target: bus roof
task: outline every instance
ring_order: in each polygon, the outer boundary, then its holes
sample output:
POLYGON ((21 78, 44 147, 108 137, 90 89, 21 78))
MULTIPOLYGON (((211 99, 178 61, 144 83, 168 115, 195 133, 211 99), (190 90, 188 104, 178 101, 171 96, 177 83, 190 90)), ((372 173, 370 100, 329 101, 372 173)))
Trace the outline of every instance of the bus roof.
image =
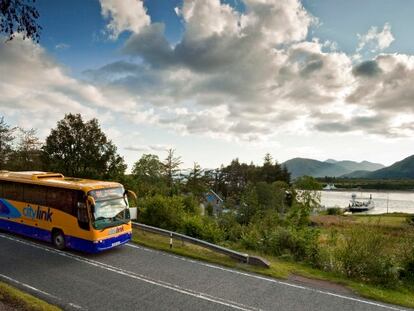
POLYGON ((82 190, 86 192, 98 189, 109 188, 122 187, 121 183, 101 181, 88 179, 79 178, 67 177, 59 173, 46 172, 38 171, 22 171, 18 172, 14 171, 0 171, 0 180, 26 183, 42 185, 69 189, 82 190))

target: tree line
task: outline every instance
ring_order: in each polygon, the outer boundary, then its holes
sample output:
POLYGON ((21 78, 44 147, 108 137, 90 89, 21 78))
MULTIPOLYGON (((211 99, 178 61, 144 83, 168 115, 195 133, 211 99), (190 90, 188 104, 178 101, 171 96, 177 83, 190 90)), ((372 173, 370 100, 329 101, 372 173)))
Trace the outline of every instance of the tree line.
POLYGON ((126 174, 127 166, 122 156, 118 154, 117 147, 103 132, 97 119, 86 120, 79 114, 66 114, 64 118, 58 121, 43 143, 38 137, 36 129, 26 129, 9 125, 4 118, 0 116, 0 170, 39 170, 60 172, 67 176, 102 179, 117 180, 136 190, 141 197, 152 196, 159 194, 170 196, 189 193, 200 199, 210 189, 221 195, 231 204, 239 204, 245 190, 259 183, 271 184, 278 181, 288 185, 290 181, 290 172, 273 160, 270 154, 266 154, 262 165, 241 163, 238 159, 234 159, 229 165, 214 169, 204 169, 195 161, 191 169, 185 171, 181 170, 182 160, 176 153, 174 149, 167 150, 165 159, 161 160, 156 154, 144 154, 134 163, 130 174, 126 174))

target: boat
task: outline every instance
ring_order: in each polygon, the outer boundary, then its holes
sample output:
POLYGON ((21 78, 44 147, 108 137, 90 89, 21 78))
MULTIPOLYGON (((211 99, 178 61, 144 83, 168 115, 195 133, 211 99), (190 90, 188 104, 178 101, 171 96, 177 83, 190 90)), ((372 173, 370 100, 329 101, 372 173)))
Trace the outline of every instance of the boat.
POLYGON ((363 212, 371 210, 375 207, 375 204, 372 198, 372 195, 370 195, 369 199, 364 201, 358 200, 356 198, 356 193, 352 194, 352 199, 351 199, 348 207, 347 210, 351 212, 363 212))
POLYGON ((331 183, 327 184, 324 188, 323 186, 323 190, 333 190, 337 189, 333 183, 331 183))

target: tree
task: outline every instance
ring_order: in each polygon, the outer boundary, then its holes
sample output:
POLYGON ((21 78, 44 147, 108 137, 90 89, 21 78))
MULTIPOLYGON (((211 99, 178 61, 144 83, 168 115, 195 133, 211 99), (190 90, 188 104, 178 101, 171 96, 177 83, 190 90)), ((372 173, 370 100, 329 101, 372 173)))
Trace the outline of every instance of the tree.
POLYGON ((6 168, 6 165, 9 159, 11 151, 12 151, 12 143, 15 138, 13 134, 14 130, 13 128, 9 128, 11 127, 4 121, 4 117, 0 117, 0 170, 6 168))
POLYGON ((23 35, 23 39, 29 38, 36 42, 39 42, 41 27, 37 22, 39 17, 39 13, 33 5, 36 0, 0 0, 0 33, 4 33, 8 38, 9 41, 15 37, 16 33, 20 33, 23 35))
POLYGON ((40 139, 36 135, 36 130, 34 129, 24 130, 26 129, 18 128, 18 140, 16 148, 12 153, 12 160, 8 162, 10 167, 14 170, 42 170, 41 152, 42 154, 40 139))
POLYGON ((186 186, 189 192, 190 192, 195 196, 199 198, 206 192, 207 188, 206 179, 200 166, 197 162, 194 162, 194 164, 193 168, 190 173, 187 181, 186 186))
POLYGON ((149 154, 144 154, 134 165, 132 171, 133 178, 136 182, 134 187, 137 191, 140 196, 144 196, 160 194, 166 194, 166 185, 162 175, 163 173, 163 165, 160 161, 157 155, 149 154))
POLYGON ((80 114, 66 114, 63 120, 58 121, 56 128, 51 130, 50 135, 46 138, 46 142, 42 149, 45 163, 48 170, 61 172, 67 175, 79 177, 102 178, 116 179, 125 172, 126 166, 122 157, 117 154, 117 148, 106 136, 101 129, 97 119, 92 119, 86 122, 84 122, 80 114))
POLYGON ((176 157, 174 153, 175 153, 175 149, 170 149, 169 148, 167 157, 164 161, 163 166, 164 175, 167 182, 167 184, 170 190, 170 195, 177 191, 174 190, 176 190, 174 186, 174 178, 176 174, 179 170, 179 166, 182 164, 181 157, 176 157))

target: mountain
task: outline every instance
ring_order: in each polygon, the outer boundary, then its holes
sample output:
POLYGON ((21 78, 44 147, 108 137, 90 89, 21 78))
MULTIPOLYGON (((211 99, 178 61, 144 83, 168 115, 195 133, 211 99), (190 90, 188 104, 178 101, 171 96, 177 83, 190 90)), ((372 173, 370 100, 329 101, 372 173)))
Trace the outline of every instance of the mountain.
POLYGON ((414 155, 413 155, 399 161, 388 167, 383 168, 367 174, 365 178, 376 179, 414 179, 414 155))
POLYGON ((339 165, 348 170, 351 172, 356 171, 373 171, 381 169, 385 167, 384 165, 378 163, 374 163, 366 161, 359 162, 349 161, 337 161, 335 164, 339 165))
POLYGON ((371 171, 365 170, 355 170, 350 173, 339 176, 342 178, 366 178, 369 173, 371 173, 371 171))
POLYGON ((338 166, 334 163, 329 163, 311 159, 301 158, 295 158, 287 161, 283 163, 291 174, 292 178, 299 177, 305 175, 316 177, 333 176, 339 176, 350 172, 342 167, 338 166))
POLYGON ((327 176, 334 177, 338 177, 344 175, 349 174, 355 171, 373 171, 385 167, 381 164, 373 163, 366 161, 360 162, 360 163, 352 161, 338 161, 331 159, 326 160, 324 162, 312 159, 302 158, 293 158, 283 163, 291 173, 292 178, 299 177, 305 175, 316 177, 323 177, 327 176))

